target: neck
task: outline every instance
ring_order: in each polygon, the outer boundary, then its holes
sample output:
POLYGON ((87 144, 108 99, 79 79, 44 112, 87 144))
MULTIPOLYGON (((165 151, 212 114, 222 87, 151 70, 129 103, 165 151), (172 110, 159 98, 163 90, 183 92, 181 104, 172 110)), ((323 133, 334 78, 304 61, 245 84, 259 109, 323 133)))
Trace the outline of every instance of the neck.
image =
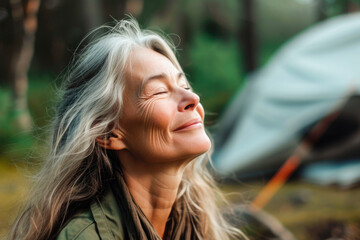
POLYGON ((123 154, 120 158, 124 176, 130 192, 137 205, 139 206, 154 228, 159 235, 159 236, 163 237, 167 221, 177 196, 179 186, 182 178, 184 167, 187 164, 177 162, 163 163, 150 163, 131 158, 131 156, 127 154, 123 154))

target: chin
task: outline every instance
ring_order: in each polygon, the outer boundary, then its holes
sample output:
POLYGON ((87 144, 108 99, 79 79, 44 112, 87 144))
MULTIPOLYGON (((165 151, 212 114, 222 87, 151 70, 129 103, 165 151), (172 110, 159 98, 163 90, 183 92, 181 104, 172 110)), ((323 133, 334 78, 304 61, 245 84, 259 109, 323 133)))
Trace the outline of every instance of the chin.
POLYGON ((202 154, 207 152, 211 147, 211 142, 209 138, 205 133, 204 136, 200 137, 197 138, 189 142, 189 146, 190 152, 194 155, 198 156, 202 154))

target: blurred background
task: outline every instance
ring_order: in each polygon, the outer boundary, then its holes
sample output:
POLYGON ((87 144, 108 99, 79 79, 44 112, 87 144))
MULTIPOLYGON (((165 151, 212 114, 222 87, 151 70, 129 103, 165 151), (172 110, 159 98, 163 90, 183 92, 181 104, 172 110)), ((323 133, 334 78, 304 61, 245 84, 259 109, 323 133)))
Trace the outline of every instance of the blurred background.
POLYGON ((121 19, 130 14, 137 19, 142 27, 164 32, 173 40, 178 50, 178 58, 193 87, 200 97, 207 114, 206 123, 215 140, 214 165, 221 187, 232 204, 238 209, 243 221, 237 223, 254 239, 360 239, 360 115, 359 107, 360 77, 360 0, 155 0, 151 1, 139 0, 1 0, 0 5, 0 237, 4 234, 16 216, 29 188, 31 177, 39 168, 47 153, 50 126, 57 100, 61 78, 75 50, 87 44, 88 39, 79 44, 86 34, 97 27, 121 19), (260 209, 255 212, 243 208, 244 203, 260 209), (290 234, 282 236, 282 229, 290 234))

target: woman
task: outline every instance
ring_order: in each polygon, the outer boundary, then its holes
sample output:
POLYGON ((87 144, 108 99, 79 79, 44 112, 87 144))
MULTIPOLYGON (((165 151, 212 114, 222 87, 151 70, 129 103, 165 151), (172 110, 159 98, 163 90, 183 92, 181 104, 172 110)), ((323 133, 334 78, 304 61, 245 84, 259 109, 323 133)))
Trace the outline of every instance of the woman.
POLYGON ((237 230, 232 228, 223 218, 214 200, 222 196, 215 186, 212 178, 204 166, 208 158, 211 143, 204 129, 204 110, 199 102, 199 98, 191 89, 170 45, 158 35, 146 30, 142 32, 134 19, 121 21, 105 35, 87 46, 71 68, 66 87, 58 109, 53 128, 53 141, 50 154, 41 172, 25 210, 14 225, 10 234, 10 239, 190 239, 228 239, 242 234, 237 230))

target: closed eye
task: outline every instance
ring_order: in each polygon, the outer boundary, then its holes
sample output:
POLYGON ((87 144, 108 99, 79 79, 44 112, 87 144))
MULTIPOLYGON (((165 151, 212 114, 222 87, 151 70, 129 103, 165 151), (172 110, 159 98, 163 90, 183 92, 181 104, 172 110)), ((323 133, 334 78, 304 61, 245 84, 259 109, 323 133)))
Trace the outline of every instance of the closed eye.
POLYGON ((187 84, 182 84, 178 86, 186 90, 191 90, 190 86, 187 84))
POLYGON ((165 94, 168 92, 166 91, 161 91, 156 93, 153 95, 158 95, 165 94))

